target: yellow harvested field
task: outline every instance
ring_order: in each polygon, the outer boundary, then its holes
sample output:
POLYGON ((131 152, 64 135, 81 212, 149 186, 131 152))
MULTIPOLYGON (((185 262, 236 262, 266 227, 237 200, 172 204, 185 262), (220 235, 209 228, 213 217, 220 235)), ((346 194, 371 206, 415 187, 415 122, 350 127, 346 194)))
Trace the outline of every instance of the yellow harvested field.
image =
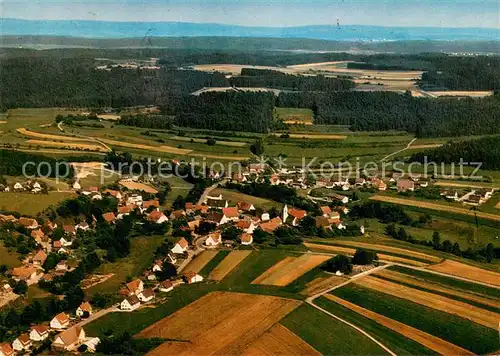
POLYGON ((436 186, 448 187, 467 188, 476 188, 474 189, 489 188, 500 189, 500 187, 486 184, 470 183, 462 183, 450 182, 442 181, 438 181, 433 184, 436 186))
POLYGON ((47 134, 31 131, 24 128, 20 128, 16 129, 16 131, 21 134, 30 137, 52 140, 73 141, 91 141, 91 140, 83 138, 72 137, 68 136, 60 135, 47 134))
POLYGON ((412 150, 410 149, 422 149, 435 148, 440 147, 443 145, 441 144, 422 144, 420 145, 412 145, 406 149, 412 150))
POLYGON ((445 96, 474 97, 479 98, 493 95, 493 91, 428 91, 429 94, 440 97, 441 96, 445 96))
POLYGON ((292 69, 284 68, 280 67, 266 66, 241 65, 230 64, 204 64, 198 65, 193 66, 193 69, 201 71, 215 72, 215 71, 219 72, 235 74, 241 74, 241 70, 244 68, 248 68, 270 70, 275 70, 287 73, 292 73, 296 72, 292 69))
POLYGON ((495 207, 496 209, 500 209, 500 202, 496 204, 495 207))
POLYGON ((381 276, 389 279, 393 281, 408 284, 412 286, 425 288, 426 289, 437 292, 445 293, 449 295, 455 296, 485 305, 491 306, 500 309, 500 302, 497 300, 490 299, 486 297, 476 295, 476 294, 464 292, 448 287, 440 286, 439 284, 435 284, 426 280, 419 279, 410 275, 398 272, 385 269, 377 272, 373 275, 377 276, 381 276))
POLYGON ((190 153, 192 150, 185 149, 181 149, 169 146, 164 145, 160 146, 154 146, 142 144, 137 144, 126 142, 107 139, 99 138, 99 140, 107 144, 122 147, 132 148, 135 149, 152 151, 157 152, 169 153, 183 155, 190 153))
POLYGON ((456 315, 460 317, 468 319, 481 325, 495 329, 498 327, 498 323, 500 319, 500 314, 440 295, 422 291, 418 289, 407 287, 403 285, 378 278, 370 276, 366 276, 352 282, 353 283, 390 295, 407 300, 444 312, 456 315))
POLYGON ((220 281, 228 274, 247 257, 252 253, 252 251, 246 250, 234 250, 229 253, 219 264, 216 268, 213 269, 209 276, 209 279, 220 281))
POLYGON ((467 350, 427 333, 372 311, 327 293, 326 298, 343 306, 378 323, 383 326, 419 343, 441 355, 475 355, 467 350))
POLYGON ((242 354, 252 343, 260 338, 264 333, 285 316, 300 305, 299 301, 277 297, 249 294, 225 292, 212 292, 165 318, 148 327, 135 336, 139 338, 161 338, 180 341, 167 341, 147 354, 152 356, 175 355, 233 355, 242 354))
POLYGON ((5 120, 0 120, 0 124, 5 124, 8 122, 5 120))
MULTIPOLYGON (((459 208, 454 207, 454 206, 415 200, 409 199, 399 198, 382 195, 376 195, 369 198, 373 200, 395 204, 410 206, 434 210, 443 211, 465 215, 474 216, 475 212, 467 209, 459 208)), ((491 220, 500 221, 500 215, 493 214, 480 212, 476 212, 476 213, 479 218, 483 218, 491 220)))
POLYGON ((200 157, 202 157, 214 159, 226 160, 239 161, 246 160, 250 157, 248 156, 237 156, 229 155, 231 156, 222 155, 218 155, 202 153, 189 153, 189 156, 200 157))
POLYGON ((336 276, 329 277, 319 277, 315 279, 310 282, 306 283, 306 288, 299 293, 306 296, 312 296, 323 292, 329 289, 348 281, 348 278, 344 277, 336 276))
POLYGON ((469 279, 471 280, 498 286, 500 286, 500 273, 495 272, 483 269, 458 262, 451 260, 447 260, 439 264, 428 267, 427 269, 447 274, 469 279))
POLYGON ((116 114, 100 114, 96 116, 101 119, 106 120, 116 121, 121 119, 121 116, 116 114))
POLYGON ((322 134, 302 134, 298 133, 300 134, 289 134, 290 139, 291 138, 299 138, 299 139, 303 138, 308 139, 315 139, 334 140, 343 140, 347 138, 347 136, 345 135, 322 134))
MULTIPOLYGON (((203 138, 197 138, 178 136, 173 136, 169 138, 177 141, 189 142, 202 143, 206 143, 207 139, 203 138)), ((216 140, 216 145, 220 145, 232 147, 243 147, 248 144, 245 142, 228 141, 224 141, 216 140)))
POLYGON ((331 258, 329 255, 322 255, 304 254, 299 257, 287 257, 270 268, 251 283, 254 284, 259 284, 279 286, 286 286, 307 272, 331 258))
POLYGON ((72 142, 59 142, 39 140, 34 139, 30 139, 25 142, 31 145, 38 145, 46 147, 48 146, 55 147, 63 147, 69 149, 97 151, 102 152, 107 152, 107 149, 99 145, 88 144, 72 142))
POLYGON ((346 241, 337 241, 336 239, 335 243, 340 245, 361 248, 371 249, 379 251, 390 252, 395 253, 399 255, 405 255, 421 259, 427 260, 431 262, 441 262, 443 259, 440 257, 401 248, 383 245, 377 244, 373 244, 364 242, 346 241))
MULTIPOLYGON (((331 253, 352 255, 356 252, 356 248, 350 248, 338 246, 310 243, 305 242, 304 244, 307 248, 326 251, 330 251, 331 253)), ((422 262, 395 256, 377 253, 378 257, 380 261, 387 262, 394 262, 401 263, 414 266, 423 267, 427 266, 428 264, 422 262)))
POLYGON ((243 356, 288 355, 306 356, 313 355, 321 355, 320 353, 284 326, 280 324, 275 324, 272 328, 267 331, 258 339, 252 343, 248 349, 244 351, 243 356))
POLYGON ((206 250, 199 255, 194 258, 187 266, 185 269, 187 271, 191 271, 195 273, 197 273, 202 270, 205 265, 217 255, 218 251, 216 250, 206 250))
POLYGON ((121 180, 123 181, 119 181, 119 184, 129 189, 130 190, 140 190, 145 192, 154 194, 158 193, 158 190, 146 184, 139 182, 129 181, 121 180))

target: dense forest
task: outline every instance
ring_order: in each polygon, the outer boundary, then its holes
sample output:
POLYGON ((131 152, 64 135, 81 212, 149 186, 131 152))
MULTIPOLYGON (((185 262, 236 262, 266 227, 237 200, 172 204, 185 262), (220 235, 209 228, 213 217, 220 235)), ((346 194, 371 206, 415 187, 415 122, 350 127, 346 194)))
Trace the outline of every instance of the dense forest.
MULTIPOLYGON (((67 162, 74 161, 72 162, 89 160, 89 157, 71 157, 56 159, 51 157, 12 150, 1 149, 0 152, 0 174, 12 176, 23 176, 21 175, 32 176, 57 177, 72 178, 74 173, 72 167, 67 164, 67 162), (31 164, 24 165, 29 162, 31 164)), ((95 159, 95 157, 90 159, 90 160, 95 159)))
POLYGON ((186 97, 183 104, 178 110, 176 122, 179 126, 217 130, 247 131, 256 132, 267 132, 272 128, 273 118, 273 111, 275 99, 273 93, 233 92, 209 92, 198 96, 192 96, 186 97))
POLYGON ((427 162, 448 163, 453 163, 458 164, 462 158, 464 162, 482 162, 482 169, 493 170, 500 170, 500 136, 491 136, 473 140, 454 142, 450 142, 440 147, 413 154, 409 160, 424 163, 427 156, 427 162))
POLYGON ((415 98, 410 95, 402 95, 390 92, 349 92, 345 91, 329 93, 281 93, 277 100, 277 107, 290 107, 309 108, 314 111, 314 124, 349 125, 351 130, 366 131, 404 130, 415 133, 417 137, 456 136, 500 133, 500 95, 479 99, 439 99, 415 98))

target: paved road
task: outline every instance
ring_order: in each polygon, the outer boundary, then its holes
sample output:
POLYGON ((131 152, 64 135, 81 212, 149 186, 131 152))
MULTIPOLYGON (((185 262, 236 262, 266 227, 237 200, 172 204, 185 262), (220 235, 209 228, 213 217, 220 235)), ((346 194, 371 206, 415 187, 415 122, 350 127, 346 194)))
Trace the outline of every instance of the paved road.
POLYGON ((103 309, 99 311, 92 314, 89 318, 85 319, 74 325, 72 326, 79 326, 81 327, 89 323, 98 319, 107 314, 111 312, 115 312, 120 311, 119 308, 119 303, 118 303, 106 309, 103 309))
POLYGON ((215 183, 209 187, 207 187, 199 199, 197 203, 197 204, 201 205, 207 198, 207 197, 210 193, 212 191, 217 188, 219 184, 223 184, 222 185, 227 182, 228 179, 226 178, 222 179, 222 180, 215 183))

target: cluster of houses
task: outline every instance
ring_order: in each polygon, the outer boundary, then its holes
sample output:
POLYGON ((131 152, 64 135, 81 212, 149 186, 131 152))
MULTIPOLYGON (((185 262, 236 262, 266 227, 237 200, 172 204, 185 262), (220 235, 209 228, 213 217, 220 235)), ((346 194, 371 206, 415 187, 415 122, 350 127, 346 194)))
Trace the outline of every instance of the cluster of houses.
POLYGON ((47 186, 42 182, 29 180, 25 182, 16 182, 12 184, 0 184, 0 192, 23 192, 37 194, 42 193, 47 191, 47 186))
POLYGON ((92 306, 87 302, 83 302, 77 309, 75 313, 77 318, 72 318, 69 314, 63 312, 58 314, 50 321, 49 325, 35 325, 31 326, 30 331, 19 335, 11 344, 7 343, 0 344, 0 356, 8 356, 27 353, 34 349, 47 339, 52 338, 52 350, 56 352, 70 352, 75 351, 82 345, 86 345, 86 351, 95 352, 96 347, 100 340, 95 337, 87 337, 83 328, 73 322, 79 318, 92 316, 92 306))
POLYGON ((491 188, 482 188, 478 189, 464 190, 450 189, 442 189, 440 195, 451 201, 461 202, 468 205, 475 206, 479 206, 483 204, 489 200, 493 195, 495 193, 495 189, 491 188))

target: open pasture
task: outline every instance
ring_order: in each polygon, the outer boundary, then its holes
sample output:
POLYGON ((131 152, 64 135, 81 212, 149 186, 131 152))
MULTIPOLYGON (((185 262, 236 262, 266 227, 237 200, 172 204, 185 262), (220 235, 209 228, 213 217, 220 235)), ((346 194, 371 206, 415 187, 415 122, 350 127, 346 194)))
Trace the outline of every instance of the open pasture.
POLYGON ((473 353, 467 350, 425 332, 402 323, 362 307, 333 295, 329 294, 324 296, 329 300, 353 311, 389 329, 402 335, 407 338, 415 341, 439 354, 448 355, 473 355, 473 353))
POLYGON ((157 355, 174 354, 178 355, 197 354, 209 355, 214 354, 241 354, 250 344, 258 339, 271 327, 300 304, 298 301, 276 297, 224 292, 215 292, 208 294, 169 316, 148 327, 135 336, 139 338, 162 338, 177 341, 168 341, 149 353, 149 355, 157 355))
POLYGON ((154 194, 159 193, 157 189, 151 186, 141 182, 137 182, 128 180, 123 180, 119 181, 119 184, 125 187, 130 190, 138 190, 143 191, 147 193, 150 193, 154 194))
POLYGON ((211 191, 210 195, 215 196, 222 194, 223 198, 229 201, 231 206, 235 206, 238 202, 243 201, 248 203, 254 205, 255 208, 261 208, 265 210, 268 210, 274 207, 281 209, 283 204, 270 200, 241 193, 239 191, 221 188, 217 188, 211 191))
POLYGON ((386 294, 411 301, 440 311, 456 315, 470 320, 484 326, 496 329, 500 318, 500 314, 449 298, 436 294, 427 292, 414 288, 407 287, 403 285, 371 276, 367 276, 354 281, 355 284, 386 294))
POLYGON ((304 254, 299 257, 287 257, 269 269, 251 283, 254 284, 259 284, 279 286, 283 287, 289 284, 310 270, 328 260, 332 257, 331 256, 325 255, 318 255, 304 254))
MULTIPOLYGON (((168 138, 176 141, 188 142, 192 142, 205 144, 208 140, 204 138, 198 138, 182 136, 172 136, 168 138)), ((247 145, 248 144, 244 142, 226 141, 216 140, 216 141, 215 145, 219 145, 233 147, 243 147, 247 145)))
POLYGON ((24 215, 35 216, 50 206, 55 205, 65 200, 75 197, 73 193, 51 191, 47 194, 33 194, 25 192, 0 192, 0 210, 7 211, 15 211, 24 215))
POLYGON ((451 260, 447 260, 439 264, 427 267, 430 270, 443 273, 468 279, 496 286, 500 286, 500 273, 495 272, 483 269, 465 264, 455 261, 451 260))
POLYGON ((252 251, 246 250, 234 250, 229 253, 220 263, 217 267, 215 267, 209 275, 209 279, 220 281, 227 275, 247 257, 252 253, 252 251))
POLYGON ((287 355, 305 356, 316 355, 322 355, 304 341, 281 324, 275 324, 258 339, 252 343, 248 349, 247 348, 243 354, 244 356, 287 355))
POLYGON ((66 149, 83 150, 102 152, 107 152, 108 150, 104 147, 99 145, 74 142, 60 142, 48 141, 33 139, 31 139, 26 141, 27 144, 32 145, 46 147, 46 146, 51 147, 57 147, 66 149))
POLYGON ((25 129, 26 128, 19 128, 15 130, 20 134, 25 136, 43 139, 49 140, 66 141, 91 141, 88 139, 82 138, 62 135, 58 135, 41 133, 25 129))

